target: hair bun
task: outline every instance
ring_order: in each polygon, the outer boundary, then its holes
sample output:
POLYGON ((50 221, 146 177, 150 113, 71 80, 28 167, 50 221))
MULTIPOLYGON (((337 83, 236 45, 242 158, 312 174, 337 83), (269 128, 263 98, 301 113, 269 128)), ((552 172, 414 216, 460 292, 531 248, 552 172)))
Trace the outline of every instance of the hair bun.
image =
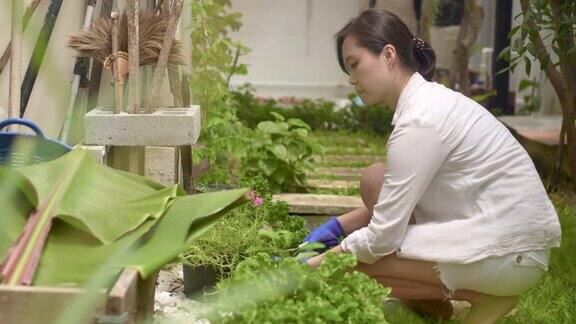
POLYGON ((427 44, 421 38, 417 37, 413 37, 413 42, 412 47, 413 45, 413 50, 422 51, 426 48, 427 44))
POLYGON ((435 65, 436 59, 434 50, 424 41, 418 37, 414 37, 412 47, 413 55, 416 62, 417 67, 417 71, 428 81, 432 81, 435 71, 435 65))

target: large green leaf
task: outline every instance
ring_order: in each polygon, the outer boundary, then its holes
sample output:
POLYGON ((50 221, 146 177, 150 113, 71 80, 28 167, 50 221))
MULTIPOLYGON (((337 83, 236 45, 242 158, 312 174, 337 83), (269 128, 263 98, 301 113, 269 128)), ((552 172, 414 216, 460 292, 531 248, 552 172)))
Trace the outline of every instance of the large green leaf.
POLYGON ((269 146, 268 149, 271 152, 280 160, 286 162, 290 162, 288 161, 290 157, 287 148, 282 144, 274 144, 273 146, 269 146))
POLYGON ((164 265, 170 262, 190 245, 191 241, 200 235, 217 221, 225 213, 220 213, 238 200, 249 190, 246 189, 238 189, 225 191, 200 194, 177 198, 166 214, 140 243, 136 251, 130 255, 125 265, 136 268, 145 278, 164 265), (162 251, 161 255, 158 251, 162 251))
MULTIPOLYGON (((101 179, 112 179, 112 184, 124 184, 113 193, 126 197, 134 197, 132 190, 142 195, 139 201, 122 201, 83 187, 94 185, 89 181, 81 181, 75 178, 86 179, 84 171, 76 172, 70 182, 78 192, 93 192, 88 207, 67 199, 86 200, 73 194, 65 195, 61 202, 69 211, 68 217, 59 217, 55 219, 34 279, 34 284, 47 285, 81 285, 87 282, 91 277, 104 274, 106 278, 111 279, 120 272, 122 267, 133 267, 139 270, 143 277, 147 277, 172 260, 187 247, 192 239, 196 237, 223 215, 223 211, 242 197, 248 189, 242 189, 180 197, 176 197, 170 201, 164 200, 164 206, 158 206, 157 197, 153 194, 141 194, 149 192, 166 192, 161 186, 142 177, 108 168, 91 167, 92 175, 106 175, 101 179), (73 211, 79 211, 96 219, 91 224, 104 223, 119 224, 110 217, 123 217, 122 212, 133 212, 132 208, 136 208, 144 215, 152 214, 151 210, 160 210, 158 217, 146 217, 144 221, 115 240, 105 244, 85 228, 70 220, 81 219, 73 211)), ((0 240, 0 258, 4 259, 8 250, 21 233, 27 218, 38 203, 36 196, 42 197, 41 193, 50 187, 40 180, 58 179, 46 173, 54 172, 54 165, 47 163, 39 166, 14 169, 0 168, 0 240), (41 189, 35 188, 34 183, 41 189)), ((81 151, 73 151, 79 162, 86 158, 81 151)), ((173 187, 170 192, 179 194, 183 193, 180 187, 173 187)), ((96 181, 98 187, 109 187, 113 185, 96 181)), ((55 210, 65 210, 60 205, 55 210)))
POLYGON ((111 244, 103 245, 91 236, 63 222, 55 224, 50 236, 35 279, 35 284, 50 285, 81 284, 97 273, 103 264, 120 252, 123 256, 114 263, 115 268, 110 271, 109 275, 114 276, 124 267, 132 267, 137 269, 141 274, 145 278, 176 258, 183 251, 188 247, 190 240, 198 235, 216 221, 224 213, 219 213, 246 194, 246 189, 199 194, 192 196, 178 197, 160 220, 156 222, 152 219, 148 220, 141 226, 111 244))
POLYGON ((55 209, 51 212, 51 216, 60 218, 71 225, 79 228, 91 234, 107 245, 124 234, 136 228, 149 218, 157 219, 162 216, 170 200, 177 196, 178 190, 176 186, 159 189, 158 185, 151 182, 142 177, 136 177, 99 164, 94 160, 89 152, 78 148, 58 159, 47 163, 17 168, 15 170, 33 184, 39 204, 46 203, 47 199, 57 200, 55 209))

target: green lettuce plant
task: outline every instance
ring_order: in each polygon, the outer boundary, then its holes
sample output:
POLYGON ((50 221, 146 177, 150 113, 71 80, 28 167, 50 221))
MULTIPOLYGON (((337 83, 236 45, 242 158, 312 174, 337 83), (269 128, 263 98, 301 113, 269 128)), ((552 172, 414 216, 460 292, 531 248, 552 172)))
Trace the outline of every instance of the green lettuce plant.
POLYGON ((351 323, 387 323, 382 306, 390 291, 364 274, 351 269, 356 263, 356 258, 349 254, 327 254, 325 260, 317 269, 313 269, 294 258, 287 258, 277 261, 264 252, 241 262, 230 277, 218 283, 211 310, 206 317, 213 322, 224 323, 351 323))

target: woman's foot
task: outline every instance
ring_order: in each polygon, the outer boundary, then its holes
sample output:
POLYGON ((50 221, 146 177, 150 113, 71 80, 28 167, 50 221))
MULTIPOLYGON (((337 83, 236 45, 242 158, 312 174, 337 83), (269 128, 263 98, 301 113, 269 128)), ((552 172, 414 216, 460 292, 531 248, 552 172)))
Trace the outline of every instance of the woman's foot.
POLYGON ((418 315, 426 317, 431 317, 439 319, 448 320, 452 317, 453 313, 453 306, 449 300, 403 300, 404 304, 418 315))
POLYGON ((518 301, 517 296, 504 297, 480 294, 471 301, 471 310, 463 321, 464 324, 482 324, 495 323, 495 321, 506 315, 514 309, 518 301))

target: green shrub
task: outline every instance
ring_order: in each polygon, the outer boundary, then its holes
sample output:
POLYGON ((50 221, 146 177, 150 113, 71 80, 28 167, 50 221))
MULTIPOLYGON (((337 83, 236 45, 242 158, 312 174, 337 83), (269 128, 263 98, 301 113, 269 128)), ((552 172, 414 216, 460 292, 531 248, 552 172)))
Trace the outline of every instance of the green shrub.
POLYGON ((338 110, 334 102, 320 99, 312 100, 305 99, 301 103, 286 107, 279 105, 275 99, 268 99, 260 102, 254 95, 254 89, 247 85, 239 88, 234 94, 234 100, 236 104, 236 115, 241 122, 250 127, 255 127, 258 123, 272 119, 270 112, 278 113, 287 118, 300 119, 309 125, 312 130, 344 130, 353 132, 358 131, 367 131, 372 134, 381 135, 389 134, 392 129, 391 123, 394 112, 387 107, 375 106, 359 106, 352 104, 338 110))
POLYGON ((310 127, 300 119, 285 119, 281 114, 271 112, 276 121, 263 121, 259 123, 253 133, 245 153, 247 155, 241 157, 241 169, 244 176, 248 178, 259 175, 267 178, 272 192, 288 191, 304 186, 306 171, 312 171, 314 166, 312 155, 320 149, 319 145, 309 136, 310 127))

